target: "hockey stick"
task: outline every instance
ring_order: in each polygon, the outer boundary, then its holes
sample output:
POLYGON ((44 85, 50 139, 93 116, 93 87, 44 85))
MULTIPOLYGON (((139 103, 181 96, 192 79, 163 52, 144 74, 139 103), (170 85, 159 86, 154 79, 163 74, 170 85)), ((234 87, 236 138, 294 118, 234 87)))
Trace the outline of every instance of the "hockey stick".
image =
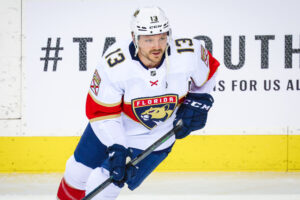
MULTIPOLYGON (((164 135, 140 154, 135 158, 128 163, 127 162, 127 166, 130 165, 136 166, 134 165, 136 165, 151 153, 158 147, 166 141, 178 131, 181 129, 182 125, 182 120, 179 120, 175 127, 164 135)), ((89 200, 93 198, 96 195, 103 190, 110 184, 113 182, 112 176, 111 176, 101 184, 95 188, 95 189, 85 196, 82 200, 89 200)))

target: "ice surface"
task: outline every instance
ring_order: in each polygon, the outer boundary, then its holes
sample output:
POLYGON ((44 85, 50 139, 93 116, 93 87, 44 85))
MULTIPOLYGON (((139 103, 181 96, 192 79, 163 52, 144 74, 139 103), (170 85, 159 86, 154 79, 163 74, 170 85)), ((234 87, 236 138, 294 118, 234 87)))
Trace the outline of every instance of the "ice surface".
MULTIPOLYGON (((117 200, 208 200, 300 200, 300 172, 289 173, 279 172, 188 172, 181 173, 175 172, 169 173, 157 172, 149 176, 143 184, 133 192, 125 188, 117 200)), ((54 174, 0 174, 0 200, 55 200, 58 185, 62 176, 59 172, 54 174)))

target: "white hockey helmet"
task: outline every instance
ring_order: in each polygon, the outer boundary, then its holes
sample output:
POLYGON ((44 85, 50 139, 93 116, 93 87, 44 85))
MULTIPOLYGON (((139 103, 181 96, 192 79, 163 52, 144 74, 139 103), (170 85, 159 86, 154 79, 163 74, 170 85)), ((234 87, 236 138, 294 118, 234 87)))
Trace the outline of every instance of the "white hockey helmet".
POLYGON ((140 8, 135 11, 131 21, 131 30, 134 36, 135 41, 136 53, 137 55, 138 47, 138 37, 141 35, 152 35, 164 33, 168 32, 168 43, 171 37, 171 30, 170 26, 169 21, 164 12, 161 8, 157 7, 142 7, 144 8, 140 8))

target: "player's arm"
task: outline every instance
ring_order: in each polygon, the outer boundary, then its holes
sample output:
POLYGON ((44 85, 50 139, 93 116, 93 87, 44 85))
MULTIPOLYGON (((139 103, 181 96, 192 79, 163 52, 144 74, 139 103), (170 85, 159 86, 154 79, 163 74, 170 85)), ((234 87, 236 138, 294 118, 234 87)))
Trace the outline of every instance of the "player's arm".
POLYGON ((220 64, 212 55, 210 52, 201 45, 200 46, 200 51, 198 57, 201 57, 200 58, 197 65, 195 65, 194 73, 191 76, 192 83, 191 86, 191 92, 194 93, 210 93, 213 89, 215 85, 216 81, 217 71, 220 64))
POLYGON ((183 138, 190 134, 193 131, 201 129, 206 125, 207 118, 208 112, 212 106, 214 101, 213 97, 209 94, 213 89, 214 85, 215 86, 217 70, 220 64, 211 54, 211 53, 202 46, 201 45, 201 50, 199 62, 195 67, 194 73, 192 73, 191 78, 192 81, 191 88, 185 99, 185 100, 178 110, 176 114, 176 118, 174 122, 175 125, 180 118, 183 122, 183 127, 180 131, 176 133, 176 138, 179 139, 183 138))
POLYGON ((125 175, 125 170, 126 158, 129 154, 126 143, 126 139, 121 119, 121 107, 122 103, 123 91, 118 82, 112 81, 108 73, 109 67, 105 71, 105 66, 101 65, 96 68, 93 76, 90 87, 87 97, 86 106, 86 114, 95 133, 99 140, 108 147, 107 152, 108 150, 109 156, 110 174, 113 178, 115 184, 119 186, 123 186, 122 181, 125 175))
POLYGON ((109 76, 109 75, 102 63, 96 69, 93 75, 91 82, 89 91, 87 96, 86 105, 86 114, 96 135, 106 146, 110 146, 114 144, 119 144, 125 146, 126 144, 123 127, 121 123, 121 108, 123 93, 117 82, 113 82, 109 76))

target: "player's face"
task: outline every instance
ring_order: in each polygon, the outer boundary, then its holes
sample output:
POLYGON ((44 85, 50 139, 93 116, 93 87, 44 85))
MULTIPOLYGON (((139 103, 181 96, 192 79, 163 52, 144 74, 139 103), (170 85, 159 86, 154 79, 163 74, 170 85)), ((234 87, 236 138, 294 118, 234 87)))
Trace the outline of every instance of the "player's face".
POLYGON ((139 48, 138 55, 140 59, 143 63, 146 66, 150 68, 155 67, 159 65, 165 50, 167 46, 167 33, 161 33, 163 34, 151 35, 141 35, 139 38, 139 48))

